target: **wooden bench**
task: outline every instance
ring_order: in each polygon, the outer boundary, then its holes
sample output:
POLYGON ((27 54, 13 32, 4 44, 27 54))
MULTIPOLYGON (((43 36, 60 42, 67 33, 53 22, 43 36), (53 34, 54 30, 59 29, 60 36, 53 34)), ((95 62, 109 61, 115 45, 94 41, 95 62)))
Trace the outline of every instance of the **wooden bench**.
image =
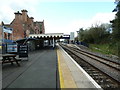
POLYGON ((2 62, 2 64, 6 63, 10 63, 13 64, 13 62, 16 62, 16 63, 19 67, 21 65, 17 62, 19 61, 21 61, 21 59, 16 59, 15 56, 16 58, 16 54, 2 54, 2 59, 3 57, 2 62))

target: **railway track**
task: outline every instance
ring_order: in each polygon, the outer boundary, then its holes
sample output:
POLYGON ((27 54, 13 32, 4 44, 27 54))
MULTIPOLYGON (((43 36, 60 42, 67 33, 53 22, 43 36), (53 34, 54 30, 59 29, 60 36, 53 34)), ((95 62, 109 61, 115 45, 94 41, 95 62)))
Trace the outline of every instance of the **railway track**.
POLYGON ((87 51, 85 51, 76 46, 75 47, 77 48, 71 47, 74 48, 75 51, 80 53, 86 56, 96 60, 111 67, 116 69, 116 70, 120 71, 120 62, 110 60, 99 56, 94 54, 87 51))
MULTIPOLYGON (((105 60, 111 62, 115 63, 120 65, 120 60, 117 60, 106 57, 102 55, 98 55, 92 52, 85 50, 82 49, 78 46, 74 45, 75 47, 81 51, 89 54, 94 56, 105 60)), ((120 69, 120 66, 119 67, 120 69)))
POLYGON ((59 45, 66 50, 68 54, 70 54, 73 59, 74 57, 74 61, 75 59, 77 63, 89 74, 100 86, 105 89, 106 88, 120 88, 120 76, 119 78, 120 72, 120 63, 118 63, 114 61, 106 59, 102 58, 104 57, 97 56, 88 52, 86 52, 82 50, 77 47, 69 46, 61 44, 59 45))

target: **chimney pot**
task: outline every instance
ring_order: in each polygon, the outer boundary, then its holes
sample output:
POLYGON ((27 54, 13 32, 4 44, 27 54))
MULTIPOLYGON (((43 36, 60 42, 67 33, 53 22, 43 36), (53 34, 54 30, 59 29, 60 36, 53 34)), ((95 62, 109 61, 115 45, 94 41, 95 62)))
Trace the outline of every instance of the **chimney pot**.
POLYGON ((24 9, 22 10, 20 11, 22 12, 28 12, 28 11, 24 9))

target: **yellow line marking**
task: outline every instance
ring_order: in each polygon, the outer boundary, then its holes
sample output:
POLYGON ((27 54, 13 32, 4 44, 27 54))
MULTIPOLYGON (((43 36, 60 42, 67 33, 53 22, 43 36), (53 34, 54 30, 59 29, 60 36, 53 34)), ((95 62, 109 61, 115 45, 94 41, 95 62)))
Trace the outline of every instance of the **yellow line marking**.
POLYGON ((60 79, 60 88, 64 88, 65 87, 64 84, 64 79, 63 78, 61 69, 60 64, 60 60, 59 51, 57 50, 58 62, 59 75, 60 79))
POLYGON ((60 87, 61 89, 66 88, 77 88, 76 82, 75 82, 71 72, 68 66, 69 65, 66 61, 66 59, 68 59, 61 49, 59 47, 57 51, 58 61, 58 67, 59 71, 60 83, 60 87))

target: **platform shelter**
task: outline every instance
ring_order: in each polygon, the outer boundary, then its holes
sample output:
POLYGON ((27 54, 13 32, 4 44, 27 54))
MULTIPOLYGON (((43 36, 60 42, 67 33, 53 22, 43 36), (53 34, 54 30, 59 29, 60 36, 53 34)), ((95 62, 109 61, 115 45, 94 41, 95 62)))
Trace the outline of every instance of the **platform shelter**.
POLYGON ((34 38, 38 40, 37 45, 38 43, 41 47, 41 45, 44 46, 51 46, 55 47, 56 40, 64 39, 68 39, 69 40, 70 39, 70 35, 61 33, 48 33, 44 34, 31 34, 30 33, 29 38, 34 38))

